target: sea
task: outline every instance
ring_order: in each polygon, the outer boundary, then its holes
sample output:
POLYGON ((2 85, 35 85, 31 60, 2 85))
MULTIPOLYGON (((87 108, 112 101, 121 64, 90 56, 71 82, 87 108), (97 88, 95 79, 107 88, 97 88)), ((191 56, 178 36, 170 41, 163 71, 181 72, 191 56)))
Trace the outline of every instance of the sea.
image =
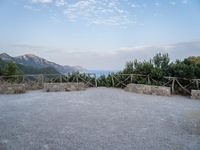
POLYGON ((101 76, 102 75, 108 76, 109 74, 119 72, 115 70, 88 70, 83 72, 84 73, 88 73, 95 74, 97 78, 101 76))

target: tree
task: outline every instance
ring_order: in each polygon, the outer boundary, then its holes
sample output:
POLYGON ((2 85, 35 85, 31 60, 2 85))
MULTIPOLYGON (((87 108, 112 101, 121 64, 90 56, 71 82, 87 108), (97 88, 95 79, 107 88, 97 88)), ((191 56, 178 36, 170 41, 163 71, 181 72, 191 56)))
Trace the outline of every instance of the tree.
POLYGON ((3 75, 3 62, 0 57, 0 76, 3 75))
POLYGON ((136 59, 134 62, 134 73, 137 74, 150 75, 152 71, 153 67, 153 63, 152 65, 151 61, 138 62, 136 59))
POLYGON ((190 56, 192 57, 188 57, 187 59, 192 61, 198 64, 200 64, 200 56, 196 57, 194 56, 190 56))
POLYGON ((16 75, 20 74, 20 72, 17 66, 13 61, 9 61, 5 66, 3 70, 3 74, 6 76, 16 75))
POLYGON ((153 58, 153 63, 156 68, 160 68, 163 69, 167 67, 168 67, 170 60, 169 56, 167 55, 169 54, 163 54, 160 53, 156 54, 153 58))
POLYGON ((127 62, 125 66, 125 70, 124 68, 123 73, 128 74, 130 74, 134 72, 134 64, 131 60, 130 62, 127 62))

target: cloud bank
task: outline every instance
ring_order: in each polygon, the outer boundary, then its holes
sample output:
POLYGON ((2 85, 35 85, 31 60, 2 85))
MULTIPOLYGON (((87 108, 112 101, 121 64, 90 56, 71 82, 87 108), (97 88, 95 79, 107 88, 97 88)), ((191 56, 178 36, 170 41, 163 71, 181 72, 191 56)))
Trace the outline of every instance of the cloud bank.
POLYGON ((177 59, 183 59, 190 56, 200 56, 200 41, 195 41, 191 42, 184 42, 172 44, 165 45, 151 46, 142 46, 125 48, 121 48, 117 50, 110 52, 104 52, 84 51, 80 51, 65 49, 57 49, 55 48, 53 49, 42 46, 34 46, 26 44, 17 44, 13 45, 13 48, 23 49, 23 54, 26 53, 30 53, 35 52, 35 54, 48 59, 64 65, 80 65, 89 69, 113 70, 117 70, 122 69, 127 61, 132 61, 135 59, 141 60, 141 61, 145 60, 149 60, 151 58, 156 54, 160 52, 163 53, 168 53, 171 59, 171 61, 175 61, 177 59))

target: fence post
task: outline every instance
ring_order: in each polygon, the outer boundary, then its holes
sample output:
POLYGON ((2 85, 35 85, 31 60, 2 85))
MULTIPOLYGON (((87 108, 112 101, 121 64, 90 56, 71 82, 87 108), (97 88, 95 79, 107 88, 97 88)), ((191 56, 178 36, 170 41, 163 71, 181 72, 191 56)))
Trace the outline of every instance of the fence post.
POLYGON ((76 78, 77 84, 79 82, 78 75, 79 74, 76 74, 76 78))
POLYGON ((60 75, 60 83, 62 83, 62 75, 60 75))
POLYGON ((196 84, 198 90, 199 88, 199 80, 196 80, 196 84))
POLYGON ((22 82, 23 84, 25 80, 25 75, 21 76, 23 77, 22 82))
POLYGON ((172 93, 175 93, 175 86, 174 88, 176 79, 177 78, 173 77, 172 86, 172 93))
POLYGON ((147 77, 148 81, 149 86, 151 83, 149 74, 147 77))
POLYGON ((130 74, 131 78, 131 84, 133 81, 133 76, 134 75, 130 74))
POLYGON ((42 86, 44 83, 44 75, 42 73, 41 78, 42 86))
POLYGON ((98 87, 97 83, 97 79, 95 74, 95 87, 98 87))
POLYGON ((113 88, 114 86, 114 82, 113 75, 111 75, 112 82, 113 88))

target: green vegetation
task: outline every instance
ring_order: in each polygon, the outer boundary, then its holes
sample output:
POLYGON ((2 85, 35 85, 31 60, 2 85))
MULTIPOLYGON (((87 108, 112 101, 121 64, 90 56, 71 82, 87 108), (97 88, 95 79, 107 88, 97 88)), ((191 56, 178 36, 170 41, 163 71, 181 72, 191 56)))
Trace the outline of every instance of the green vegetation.
MULTIPOLYGON (((184 61, 178 60, 174 62, 170 62, 170 58, 169 58, 168 54, 163 54, 159 53, 147 62, 146 60, 142 62, 137 60, 131 61, 126 63, 125 67, 123 70, 113 74, 107 76, 101 76, 98 80, 98 85, 103 86, 112 87, 114 82, 116 88, 117 87, 123 87, 130 82, 129 74, 132 74, 131 83, 145 84, 156 85, 164 85, 168 80, 164 77, 178 77, 179 83, 184 86, 189 85, 188 88, 194 88, 195 90, 195 83, 193 83, 191 79, 200 79, 200 57, 189 57, 183 60, 184 61)), ((185 94, 183 90, 177 85, 175 85, 175 90, 179 92, 177 93, 181 93, 185 94)))
POLYGON ((6 63, 2 61, 0 61, 0 74, 4 76, 7 76, 3 79, 6 80, 8 82, 18 82, 18 80, 22 77, 12 76, 13 75, 20 75, 21 73, 21 71, 18 67, 13 61, 9 61, 6 63), (13 77, 8 77, 11 76, 13 77))
POLYGON ((14 75, 31 74, 60 74, 55 68, 51 67, 40 68, 36 68, 31 66, 25 66, 20 64, 16 64, 12 61, 7 61, 9 62, 2 61, 0 58, 0 76, 10 76, 14 75))
MULTIPOLYGON (((200 78, 200 63, 198 63, 199 59, 196 59, 200 57, 191 57, 187 58, 182 61, 178 60, 174 62, 170 62, 170 58, 169 58, 168 54, 162 54, 160 53, 156 55, 153 58, 148 61, 140 61, 136 60, 132 61, 126 63, 125 67, 123 70, 116 73, 109 74, 108 76, 103 75, 98 78, 97 81, 98 86, 113 87, 117 87, 121 88, 124 87, 131 82, 132 83, 142 84, 159 85, 163 85, 169 80, 164 77, 179 77, 179 80, 182 85, 186 85, 191 83, 191 79, 195 79, 200 78), (189 80, 185 80, 181 78, 186 78, 189 80), (131 78, 130 74, 132 74, 131 78)), ((94 86, 95 84, 95 77, 93 77, 88 74, 81 74, 77 72, 73 73, 69 73, 62 77, 62 82, 81 82, 90 81, 94 86)), ((54 81, 56 82, 60 82, 60 78, 54 81)))
POLYGON ((190 59, 192 58, 190 57, 182 61, 177 60, 176 62, 171 64, 170 66, 170 70, 171 76, 173 76, 185 78, 195 79, 198 78, 199 80, 200 76, 200 63, 199 63, 190 59))
POLYGON ((193 57, 188 57, 188 60, 192 61, 198 64, 200 64, 200 56, 198 57, 191 56, 193 57))
MULTIPOLYGON (((195 88, 195 83, 190 79, 200 79, 200 57, 189 57, 182 60, 177 60, 174 62, 170 62, 170 58, 169 58, 168 54, 162 54, 160 53, 155 55, 152 59, 143 61, 136 60, 127 62, 123 70, 116 73, 109 74, 108 76, 102 75, 97 79, 89 74, 83 74, 78 72, 70 73, 61 76, 47 75, 45 77, 48 82, 82 82, 86 83, 90 86, 94 86, 98 83, 98 86, 112 87, 116 87, 121 88, 125 86, 130 83, 144 84, 155 85, 164 85, 169 80, 164 77, 178 77, 179 83, 183 86, 187 86, 188 89, 195 88)), ((37 68, 16 64, 10 61, 11 62, 6 63, 0 60, 0 75, 5 75, 7 76, 19 74, 59 74, 55 69, 50 67, 44 68, 37 68)), ((180 89, 180 85, 175 85, 175 90, 180 93, 184 93, 184 90, 180 89)))
POLYGON ((55 68, 51 67, 40 68, 36 68, 31 66, 26 66, 18 64, 17 65, 22 72, 22 74, 60 74, 55 68))
MULTIPOLYGON (((166 75, 167 76, 184 78, 195 79, 200 78, 200 57, 196 57, 192 56, 187 58, 182 61, 181 60, 177 60, 174 62, 170 62, 170 58, 169 58, 168 54, 162 54, 160 53, 156 55, 153 58, 148 61, 140 61, 136 60, 132 61, 126 63, 125 67, 123 70, 116 73, 111 74, 107 76, 100 76, 98 80, 99 84, 99 85, 106 86, 110 86, 112 83, 111 79, 111 75, 117 76, 117 78, 121 78, 123 80, 124 75, 120 75, 123 74, 138 74, 148 76, 152 78, 157 81, 162 81, 166 75)), ((59 74, 55 69, 51 67, 41 68, 34 68, 34 67, 17 64, 11 61, 7 62, 7 63, 1 60, 0 61, 0 75, 11 76, 9 75, 28 74, 59 74)), ((88 75, 84 74, 80 74, 76 72, 76 73, 67 74, 69 80, 72 80, 77 74, 83 78, 88 79, 88 75)), ((139 76, 135 77, 134 75, 133 80, 135 80, 141 78, 143 76, 139 76)), ((148 82, 146 81, 140 81, 143 82, 148 82)))
POLYGON ((125 69, 121 72, 124 73, 139 74, 148 75, 156 80, 164 78, 164 76, 168 76, 186 78, 193 79, 200 78, 200 57, 189 57, 185 59, 182 61, 178 60, 174 62, 170 63, 170 59, 168 55, 169 54, 162 54, 160 53, 158 54, 148 61, 139 62, 136 60, 133 62, 128 62, 125 67, 125 69))
POLYGON ((3 69, 2 71, 3 66, 3 62, 0 57, 0 76, 3 75, 3 69))
POLYGON ((6 76, 17 75, 21 74, 21 72, 17 66, 13 61, 9 61, 5 66, 3 70, 3 75, 6 76))

